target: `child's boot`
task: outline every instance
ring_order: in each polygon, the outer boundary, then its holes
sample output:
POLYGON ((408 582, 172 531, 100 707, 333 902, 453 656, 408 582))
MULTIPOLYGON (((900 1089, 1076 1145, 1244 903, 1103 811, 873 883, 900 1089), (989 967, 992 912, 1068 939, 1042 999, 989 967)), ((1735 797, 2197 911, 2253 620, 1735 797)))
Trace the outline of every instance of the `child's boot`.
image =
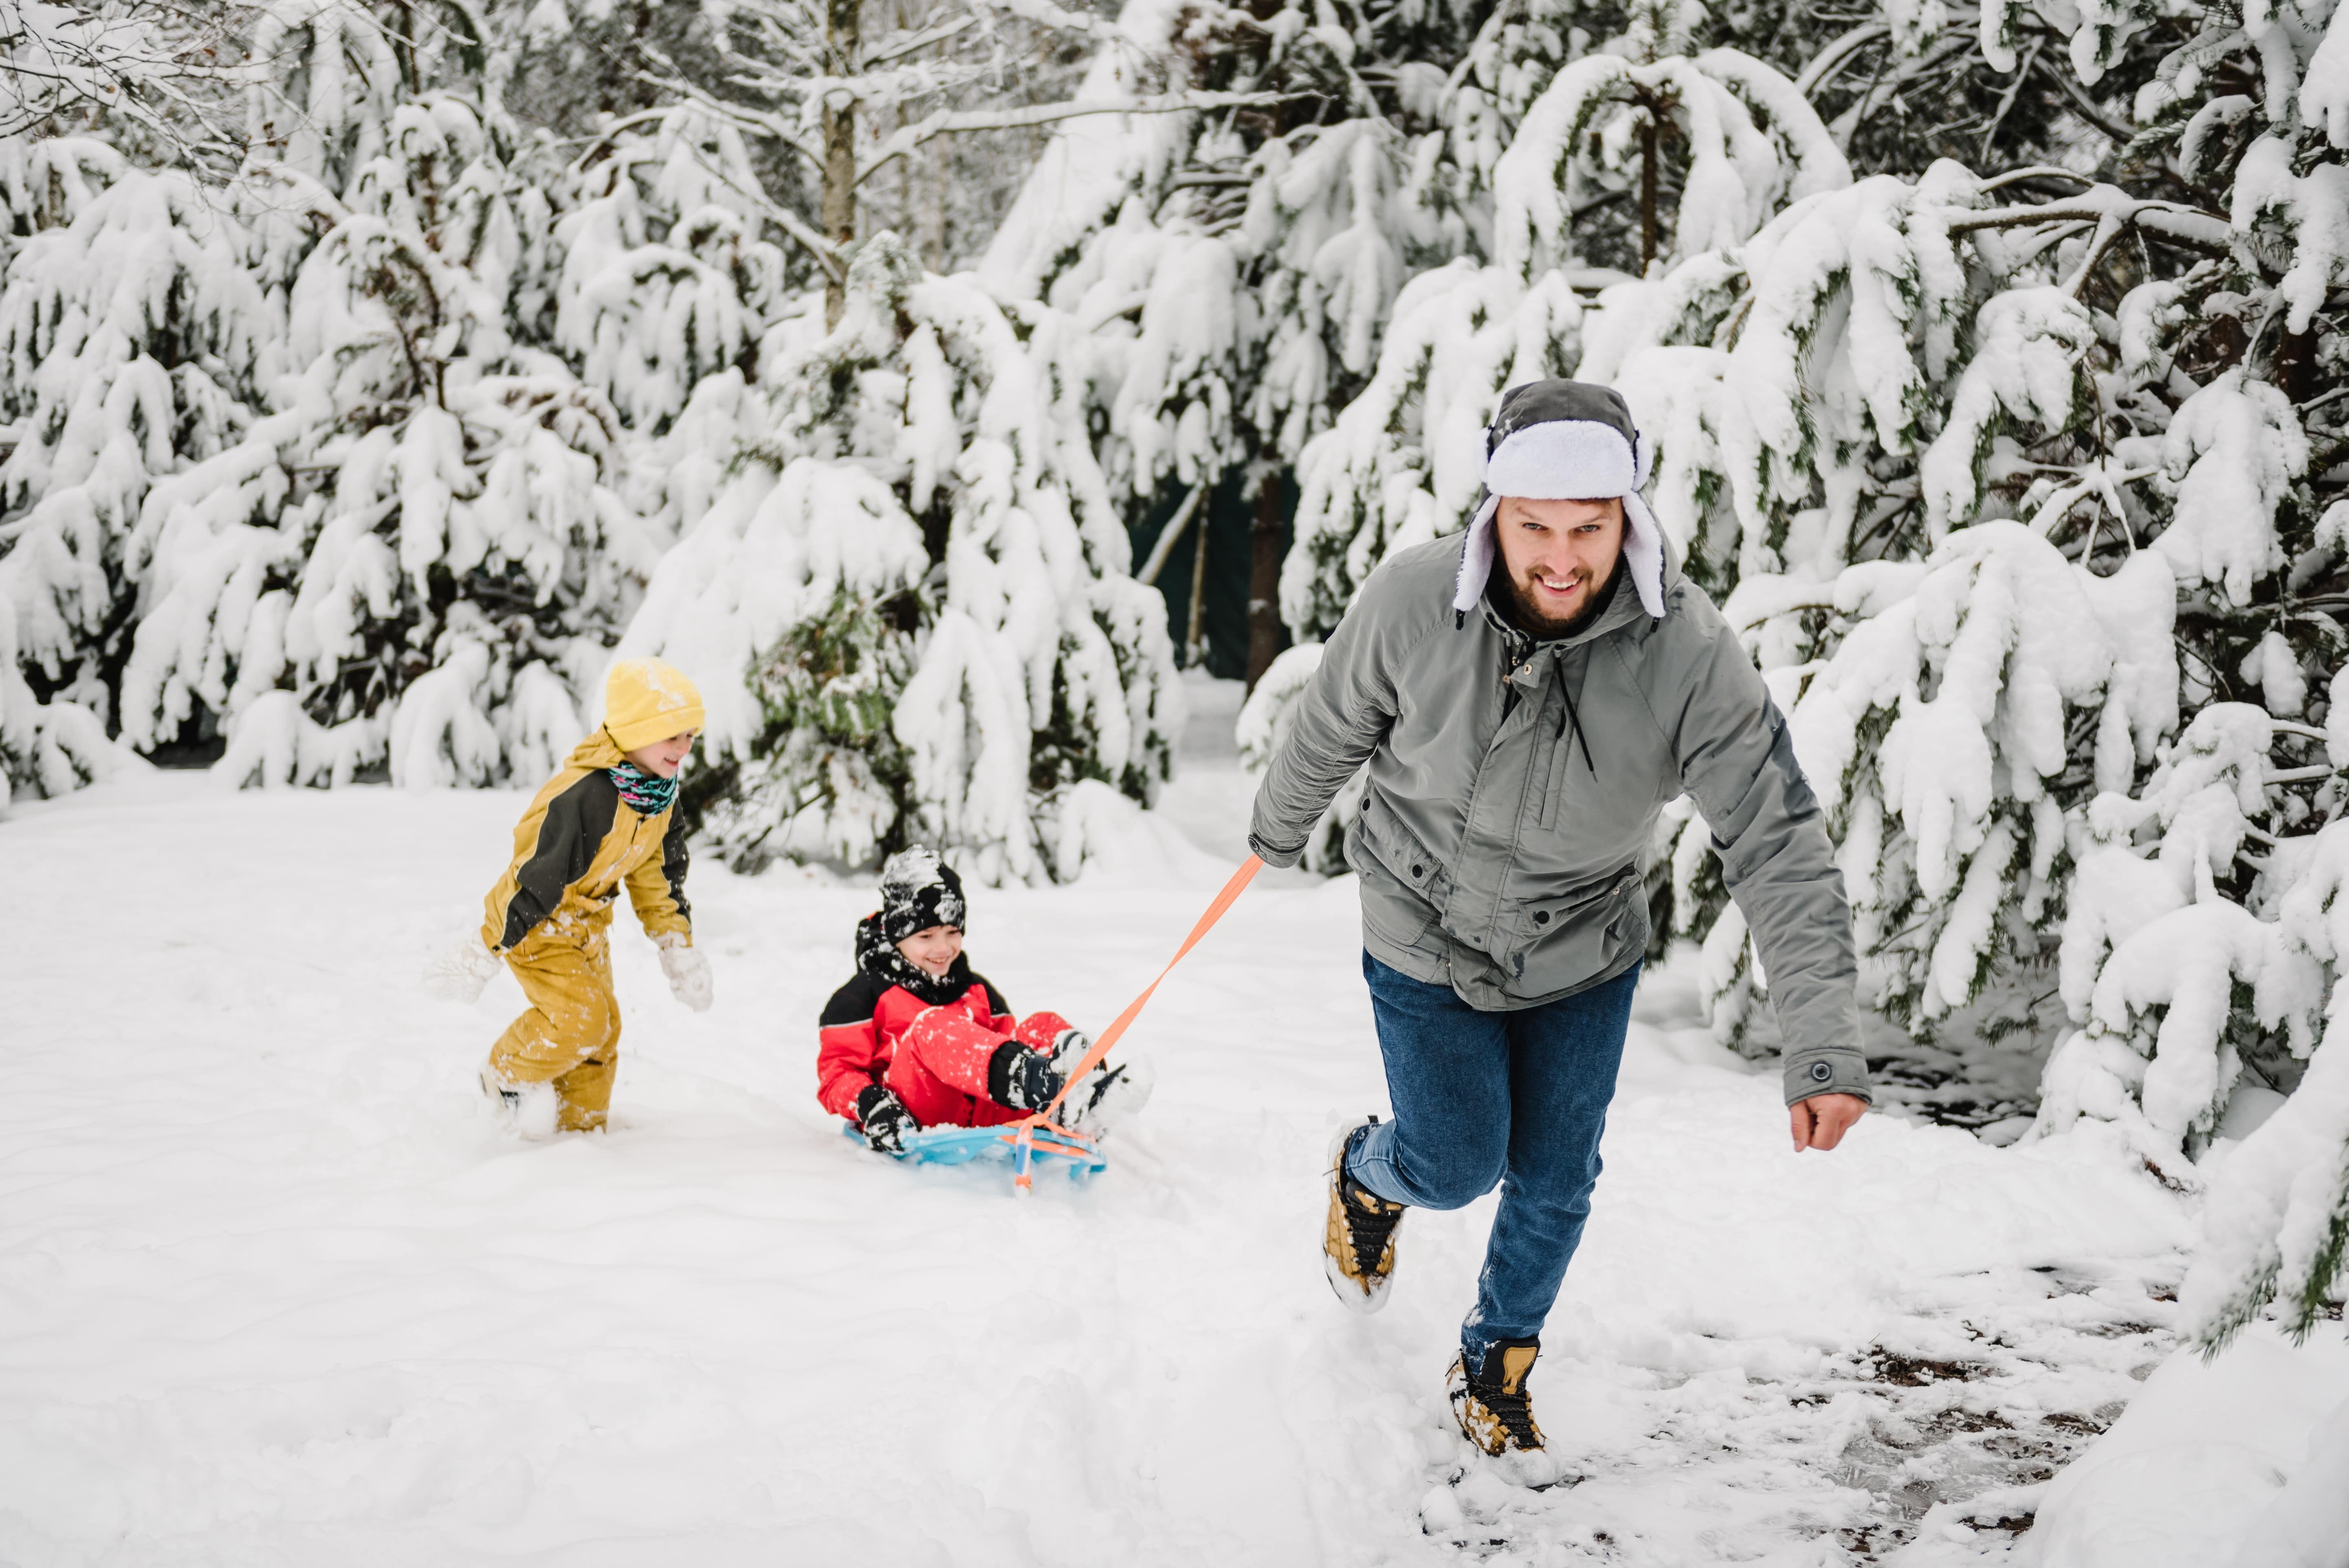
POLYGON ((525 1138, 537 1139, 551 1137, 556 1130, 561 1110, 559 1096, 553 1084, 519 1082, 506 1079, 487 1064, 480 1073, 480 1085, 500 1124, 507 1130, 525 1138))
POLYGON ((1130 1058, 1114 1064, 1103 1064, 1080 1082, 1061 1106, 1061 1121, 1072 1129, 1096 1137, 1108 1131, 1144 1106, 1154 1086, 1154 1073, 1146 1058, 1130 1058))
POLYGON ((1065 1079, 1092 1047, 1092 1036, 1080 1030, 1069 1028, 1059 1032, 1053 1038, 1050 1049, 1043 1054, 1054 1071, 1065 1079))

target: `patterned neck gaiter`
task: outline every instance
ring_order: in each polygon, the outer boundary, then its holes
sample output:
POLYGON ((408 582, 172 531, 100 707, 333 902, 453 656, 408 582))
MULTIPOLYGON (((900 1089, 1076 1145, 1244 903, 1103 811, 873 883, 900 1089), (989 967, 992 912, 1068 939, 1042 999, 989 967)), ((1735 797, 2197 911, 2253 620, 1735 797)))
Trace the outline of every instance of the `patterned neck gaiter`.
POLYGON ((678 779, 665 778, 647 773, 631 762, 624 761, 608 770, 616 785, 622 800, 641 816, 650 817, 668 809, 674 801, 678 787, 678 779))

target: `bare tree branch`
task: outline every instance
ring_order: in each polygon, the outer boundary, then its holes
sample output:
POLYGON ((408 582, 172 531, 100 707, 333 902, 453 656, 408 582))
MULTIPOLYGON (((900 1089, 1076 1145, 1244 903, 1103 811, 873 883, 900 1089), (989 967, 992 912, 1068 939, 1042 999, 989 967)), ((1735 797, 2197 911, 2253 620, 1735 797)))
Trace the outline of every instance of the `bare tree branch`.
POLYGON ((0 136, 20 134, 70 109, 121 116, 172 148, 187 164, 221 175, 233 169, 243 154, 242 123, 233 92, 243 80, 238 67, 221 65, 231 25, 249 9, 241 4, 193 5, 165 0, 0 0, 0 136))

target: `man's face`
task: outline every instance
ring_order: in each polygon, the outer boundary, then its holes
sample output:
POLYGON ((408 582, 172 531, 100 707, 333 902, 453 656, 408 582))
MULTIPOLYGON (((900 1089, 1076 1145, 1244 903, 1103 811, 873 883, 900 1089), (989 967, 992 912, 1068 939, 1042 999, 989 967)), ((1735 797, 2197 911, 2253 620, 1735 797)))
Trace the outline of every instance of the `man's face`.
POLYGON ((1584 616, 1611 578, 1621 555, 1624 531, 1622 504, 1617 498, 1540 500, 1503 496, 1495 519, 1500 556, 1514 603, 1526 628, 1547 633, 1564 632, 1584 616))

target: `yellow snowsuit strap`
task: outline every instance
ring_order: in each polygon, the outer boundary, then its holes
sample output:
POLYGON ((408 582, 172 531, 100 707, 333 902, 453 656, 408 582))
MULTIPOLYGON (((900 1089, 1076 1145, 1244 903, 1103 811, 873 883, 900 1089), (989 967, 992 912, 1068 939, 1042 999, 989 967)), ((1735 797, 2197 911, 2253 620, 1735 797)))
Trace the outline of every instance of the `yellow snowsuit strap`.
POLYGON ((659 855, 646 857, 626 877, 631 902, 647 934, 656 938, 677 933, 690 942, 690 908, 683 888, 689 857, 684 824, 674 803, 655 822, 665 821, 659 855))

